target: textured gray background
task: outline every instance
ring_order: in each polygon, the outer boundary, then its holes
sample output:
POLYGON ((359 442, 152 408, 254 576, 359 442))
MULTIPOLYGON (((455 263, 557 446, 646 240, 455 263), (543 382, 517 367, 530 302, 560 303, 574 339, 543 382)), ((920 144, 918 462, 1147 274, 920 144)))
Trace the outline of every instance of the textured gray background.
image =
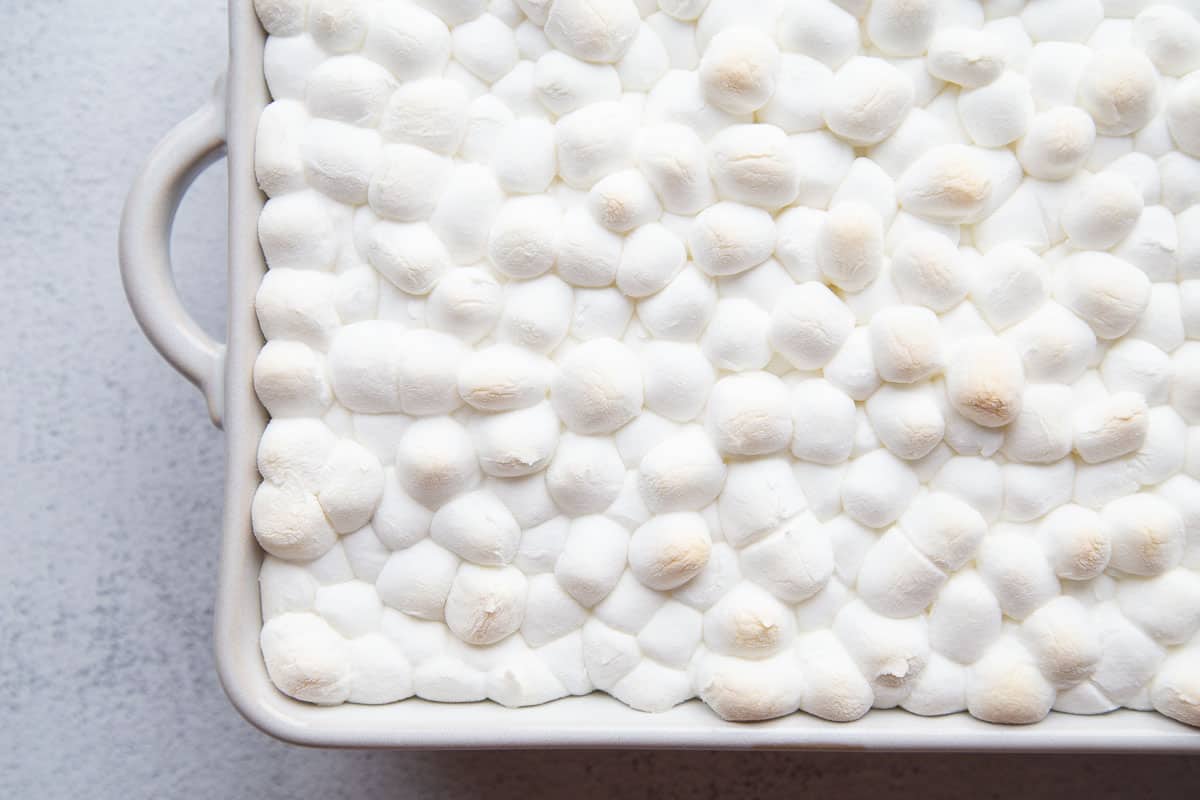
MULTIPOLYGON (((1183 796, 1200 789, 1200 759, 1157 757, 1010 757, 751 753, 373 753, 302 750, 270 740, 243 722, 226 701, 214 675, 210 630, 221 495, 222 437, 208 422, 200 396, 158 358, 136 329, 118 284, 115 256, 119 205, 140 159, 167 128, 201 101, 225 57, 224 4, 194 0, 0 0, 0 395, 0 538, 0 798, 278 797, 282 798, 425 797, 684 797, 906 796, 1053 797, 1183 796)), ((223 175, 217 166, 196 185, 179 216, 175 250, 181 290, 206 327, 219 332, 223 317, 223 175)))

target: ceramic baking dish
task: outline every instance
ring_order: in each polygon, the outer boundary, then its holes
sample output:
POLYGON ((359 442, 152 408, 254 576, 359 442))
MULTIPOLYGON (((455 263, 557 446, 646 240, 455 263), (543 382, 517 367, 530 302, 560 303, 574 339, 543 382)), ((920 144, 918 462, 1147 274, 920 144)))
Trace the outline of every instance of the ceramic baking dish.
POLYGON ((412 699, 386 706, 315 707, 283 696, 270 682, 259 651, 260 610, 257 577, 262 555, 250 530, 250 502, 258 480, 254 454, 267 418, 252 389, 252 365, 262 342, 252 301, 265 267, 257 242, 256 220, 263 201, 254 181, 253 150, 258 116, 268 99, 261 66, 264 36, 249 0, 230 1, 230 56, 227 80, 219 81, 210 101, 166 135, 147 160, 128 197, 120 229, 120 262, 128 300, 147 337, 165 358, 204 393, 214 423, 224 427, 228 438, 222 544, 215 616, 215 644, 219 676, 233 704, 253 724, 278 738, 306 745, 392 748, 633 747, 912 750, 1120 751, 1200 753, 1200 732, 1156 714, 1123 710, 1093 718, 1054 713, 1030 727, 1004 727, 977 721, 964 713, 927 719, 901 711, 874 711, 858 722, 839 725, 799 713, 766 723, 725 723, 695 700, 658 715, 638 713, 603 694, 568 698, 537 707, 510 709, 489 702, 449 705, 412 699), (175 211, 192 178, 223 153, 227 156, 229 183, 229 314, 226 345, 212 341, 182 307, 171 276, 168 244, 175 211))

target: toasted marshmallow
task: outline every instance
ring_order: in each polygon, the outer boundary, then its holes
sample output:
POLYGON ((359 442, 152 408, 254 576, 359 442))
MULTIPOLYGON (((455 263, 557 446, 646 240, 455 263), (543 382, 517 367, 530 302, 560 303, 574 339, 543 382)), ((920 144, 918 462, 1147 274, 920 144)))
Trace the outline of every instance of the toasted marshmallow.
POLYGON ((1177 510, 1162 498, 1148 493, 1138 493, 1113 501, 1104 507, 1100 514, 1111 531, 1112 547, 1111 567, 1133 575, 1148 576, 1159 575, 1176 565, 1182 559, 1185 542, 1185 531, 1182 518, 1177 510))
POLYGON ((663 591, 674 589, 695 577, 704 567, 710 555, 712 544, 708 528, 702 517, 694 512, 676 512, 655 517, 635 530, 629 543, 629 565, 634 574, 641 583, 652 589, 663 591))
POLYGON ((884 53, 890 56, 921 56, 934 36, 939 4, 928 0, 922 2, 908 3, 897 0, 880 0, 871 4, 865 19, 866 33, 872 43, 884 53))
POLYGON ((874 209, 861 203, 843 203, 833 208, 824 220, 815 243, 816 261, 824 277, 839 288, 849 291, 861 291, 880 274, 883 258, 883 232, 880 217, 874 209))
POLYGON ((609 63, 619 61, 631 45, 639 29, 640 17, 633 0, 604 0, 598 3, 591 0, 555 0, 550 6, 544 24, 546 36, 554 46, 570 55, 585 61, 609 63))
POLYGON ((788 609, 770 594, 754 585, 744 583, 734 588, 705 613, 703 626, 705 646, 719 654, 752 659, 763 659, 781 652, 795 636, 795 621, 788 609))
POLYGON ((718 192, 725 199, 775 209, 789 204, 796 198, 800 183, 799 165, 793 154, 787 135, 772 124, 730 125, 715 136, 709 146, 711 175, 718 192))
POLYGON ((882 59, 856 56, 839 68, 834 76, 834 81, 824 113, 826 123, 835 134, 858 147, 877 144, 896 131, 913 105, 913 85, 906 75, 882 59))
POLYGON ((1050 710, 1055 698, 1055 688, 1040 672, 1032 655, 1014 638, 1004 637, 993 646, 969 669, 967 684, 967 707, 970 714, 985 721, 1006 724, 1028 724, 1040 721, 1050 710))
POLYGON ((993 35, 980 31, 964 28, 951 27, 938 30, 928 42, 928 51, 926 57, 926 66, 933 77, 968 88, 975 88, 987 85, 1000 77, 1005 68, 1004 49, 1001 42, 993 35))
POLYGON ((780 379, 768 372, 749 372, 722 378, 714 386, 709 400, 707 426, 717 448, 725 454, 748 456, 773 453, 786 447, 792 438, 792 424, 788 391, 780 379))
POLYGON ((705 654, 693 668, 693 682, 701 699, 721 718, 730 721, 750 721, 770 719, 791 714, 799 708, 803 694, 803 679, 796 667, 792 654, 780 654, 772 658, 756 660, 705 654))
POLYGON ((955 410, 971 422, 987 427, 1000 427, 1014 420, 1021 409, 1021 396, 1024 386, 1024 372, 1020 360, 1012 346, 997 338, 980 338, 966 341, 951 354, 946 371, 945 389, 950 403, 955 410))
POLYGON ((1034 177, 1047 180, 1061 180, 1076 174, 1088 159, 1096 138, 1095 124, 1090 116, 1078 108, 1067 106, 1061 106, 1046 110, 1033 117, 1024 135, 1017 144, 1017 155, 1025 172, 1034 177))
POLYGON ((1126 136, 1144 127, 1158 110, 1159 102, 1158 78, 1153 64, 1143 53, 1132 48, 1095 50, 1081 77, 1078 92, 1078 103, 1093 117, 1098 133, 1105 136, 1126 136))
POLYGON ((1076 505, 1066 505, 1053 510, 1039 523, 1038 534, 1053 568, 1059 577, 1077 581, 1089 580, 1101 574, 1108 565, 1112 550, 1111 536, 1108 525, 1095 511, 1076 505))
POLYGON ((876 614, 860 601, 855 601, 844 607, 834 620, 833 631, 854 660, 872 688, 875 696, 874 706, 880 708, 894 707, 908 695, 929 660, 930 652, 925 619, 921 616, 899 619, 893 619, 876 614))
POLYGON ((457 637, 468 644, 483 645, 496 643, 520 629, 525 611, 528 582, 524 574, 514 567, 489 567, 461 564, 455 577, 446 601, 445 610, 446 624, 457 637))
POLYGON ((396 456, 396 475, 404 491, 413 499, 432 509, 440 506, 459 493, 473 487, 480 479, 479 464, 471 438, 460 424, 447 417, 434 417, 415 421, 405 432, 400 442, 396 456))
POLYGON ((352 666, 346 641, 315 613, 288 613, 266 621, 260 636, 260 642, 269 676, 274 684, 282 691, 292 697, 321 705, 337 705, 348 699, 352 681, 352 666))

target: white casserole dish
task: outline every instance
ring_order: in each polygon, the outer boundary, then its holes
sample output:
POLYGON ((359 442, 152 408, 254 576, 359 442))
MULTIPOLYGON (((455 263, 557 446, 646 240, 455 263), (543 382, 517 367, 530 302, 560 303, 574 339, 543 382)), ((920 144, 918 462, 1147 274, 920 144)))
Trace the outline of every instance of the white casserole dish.
POLYGON ((987 724, 962 713, 940 718, 922 718, 900 710, 876 711, 851 724, 832 723, 802 714, 757 724, 722 722, 696 699, 657 716, 640 713, 603 694, 568 698, 537 707, 510 709, 489 702, 449 705, 412 699, 386 706, 315 707, 283 696, 269 680, 259 649, 260 614, 258 576, 262 554, 250 530, 250 502, 258 480, 254 454, 267 419, 252 388, 252 365, 262 342, 252 302, 264 269, 255 224, 263 201, 254 179, 253 150, 258 116, 269 98, 261 70, 264 36, 249 0, 231 1, 229 74, 203 107, 168 133, 149 157, 128 196, 119 233, 122 276, 132 309, 148 338, 161 354, 204 393, 213 422, 227 431, 226 499, 215 623, 216 654, 220 678, 233 704, 252 724, 283 740, 314 746, 401 748, 623 747, 785 749, 1200 752, 1200 732, 1157 714, 1123 710, 1093 718, 1054 712, 1040 724, 1018 728, 987 724), (226 345, 215 342, 196 325, 181 304, 169 270, 169 242, 174 213, 191 180, 223 152, 227 154, 229 182, 229 315, 226 345))

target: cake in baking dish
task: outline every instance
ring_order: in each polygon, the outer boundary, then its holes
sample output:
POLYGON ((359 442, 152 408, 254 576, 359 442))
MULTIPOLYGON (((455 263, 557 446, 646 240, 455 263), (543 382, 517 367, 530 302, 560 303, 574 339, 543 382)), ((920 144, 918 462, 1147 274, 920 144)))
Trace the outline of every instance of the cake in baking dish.
POLYGON ((254 368, 255 389, 272 418, 261 439, 252 529, 262 547, 262 650, 270 676, 284 694, 317 704, 487 700, 517 707, 600 690, 641 711, 663 711, 696 696, 726 720, 759 720, 799 711, 842 722, 895 705, 924 716, 964 711, 993 723, 1035 723, 1053 709, 1087 715, 1134 707, 1200 726, 1200 258, 1200 23, 1195 2, 1044 0, 258 0, 271 96, 257 131, 256 174, 267 200, 258 225, 267 270, 255 300, 265 342, 254 368))

